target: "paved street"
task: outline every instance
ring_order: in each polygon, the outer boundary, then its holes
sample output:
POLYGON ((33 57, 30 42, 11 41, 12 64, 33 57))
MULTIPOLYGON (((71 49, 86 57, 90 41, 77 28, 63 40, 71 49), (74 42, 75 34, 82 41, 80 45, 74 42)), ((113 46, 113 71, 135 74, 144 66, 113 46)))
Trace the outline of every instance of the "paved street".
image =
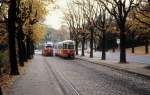
POLYGON ((92 64, 88 62, 82 61, 78 59, 73 60, 69 59, 64 59, 56 57, 43 57, 37 54, 31 64, 27 67, 26 75, 21 76, 15 83, 11 92, 10 95, 150 95, 150 80, 147 79, 143 77, 138 76, 134 74, 126 73, 128 72, 119 71, 114 69, 99 65, 95 64, 92 64))

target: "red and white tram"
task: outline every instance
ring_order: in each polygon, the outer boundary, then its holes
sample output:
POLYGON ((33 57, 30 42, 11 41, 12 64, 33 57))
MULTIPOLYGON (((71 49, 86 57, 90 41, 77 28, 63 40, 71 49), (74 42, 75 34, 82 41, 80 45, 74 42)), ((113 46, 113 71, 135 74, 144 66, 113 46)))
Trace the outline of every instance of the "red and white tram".
POLYGON ((66 58, 74 58, 75 56, 75 45, 74 41, 70 40, 64 40, 66 41, 58 42, 55 46, 55 54, 56 56, 60 56, 66 58))
POLYGON ((48 43, 47 42, 42 50, 42 55, 45 56, 53 56, 53 43, 49 42, 48 43))

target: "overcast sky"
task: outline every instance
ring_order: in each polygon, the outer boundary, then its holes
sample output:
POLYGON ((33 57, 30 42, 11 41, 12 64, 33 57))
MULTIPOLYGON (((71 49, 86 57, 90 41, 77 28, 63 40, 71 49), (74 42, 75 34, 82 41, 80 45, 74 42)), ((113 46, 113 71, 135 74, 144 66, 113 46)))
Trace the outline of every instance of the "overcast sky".
POLYGON ((63 22, 63 15, 64 17, 63 12, 65 9, 68 1, 66 0, 56 0, 56 4, 55 2, 56 6, 57 7, 59 8, 52 10, 49 8, 49 13, 47 17, 46 16, 45 24, 51 26, 52 28, 59 29, 61 25, 63 22))

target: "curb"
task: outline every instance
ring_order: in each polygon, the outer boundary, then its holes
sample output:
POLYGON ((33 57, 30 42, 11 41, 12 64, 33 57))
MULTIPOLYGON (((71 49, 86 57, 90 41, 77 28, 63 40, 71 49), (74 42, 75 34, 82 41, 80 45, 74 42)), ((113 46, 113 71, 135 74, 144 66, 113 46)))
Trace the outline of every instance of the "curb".
POLYGON ((150 76, 148 75, 139 73, 129 70, 126 69, 118 66, 110 65, 112 64, 107 64, 107 62, 103 62, 99 61, 101 62, 91 61, 85 58, 81 58, 77 57, 75 58, 77 59, 88 62, 95 64, 104 66, 115 69, 115 70, 119 70, 125 72, 137 75, 143 77, 144 77, 150 80, 150 76))

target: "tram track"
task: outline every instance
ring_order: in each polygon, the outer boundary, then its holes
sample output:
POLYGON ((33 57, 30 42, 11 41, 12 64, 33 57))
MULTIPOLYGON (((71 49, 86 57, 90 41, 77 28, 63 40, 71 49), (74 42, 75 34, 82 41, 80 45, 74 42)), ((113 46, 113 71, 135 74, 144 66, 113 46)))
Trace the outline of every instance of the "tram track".
POLYGON ((46 58, 44 58, 45 60, 45 64, 48 70, 49 73, 50 71, 53 75, 59 87, 64 95, 81 95, 81 93, 79 93, 79 92, 73 84, 68 80, 67 80, 63 74, 59 72, 54 68, 52 68, 52 67, 48 62, 46 58))
MULTIPOLYGON (((116 70, 108 67, 95 64, 91 64, 91 63, 78 60, 66 60, 59 58, 55 57, 57 58, 47 58, 47 62, 46 64, 50 65, 53 71, 59 82, 66 94, 65 95, 108 95, 112 95, 111 93, 115 93, 113 95, 120 95, 120 92, 125 93, 121 95, 149 95, 149 86, 148 80, 142 77, 134 75, 129 73, 116 70)), ((51 68, 50 67, 46 66, 49 68, 51 68)))

